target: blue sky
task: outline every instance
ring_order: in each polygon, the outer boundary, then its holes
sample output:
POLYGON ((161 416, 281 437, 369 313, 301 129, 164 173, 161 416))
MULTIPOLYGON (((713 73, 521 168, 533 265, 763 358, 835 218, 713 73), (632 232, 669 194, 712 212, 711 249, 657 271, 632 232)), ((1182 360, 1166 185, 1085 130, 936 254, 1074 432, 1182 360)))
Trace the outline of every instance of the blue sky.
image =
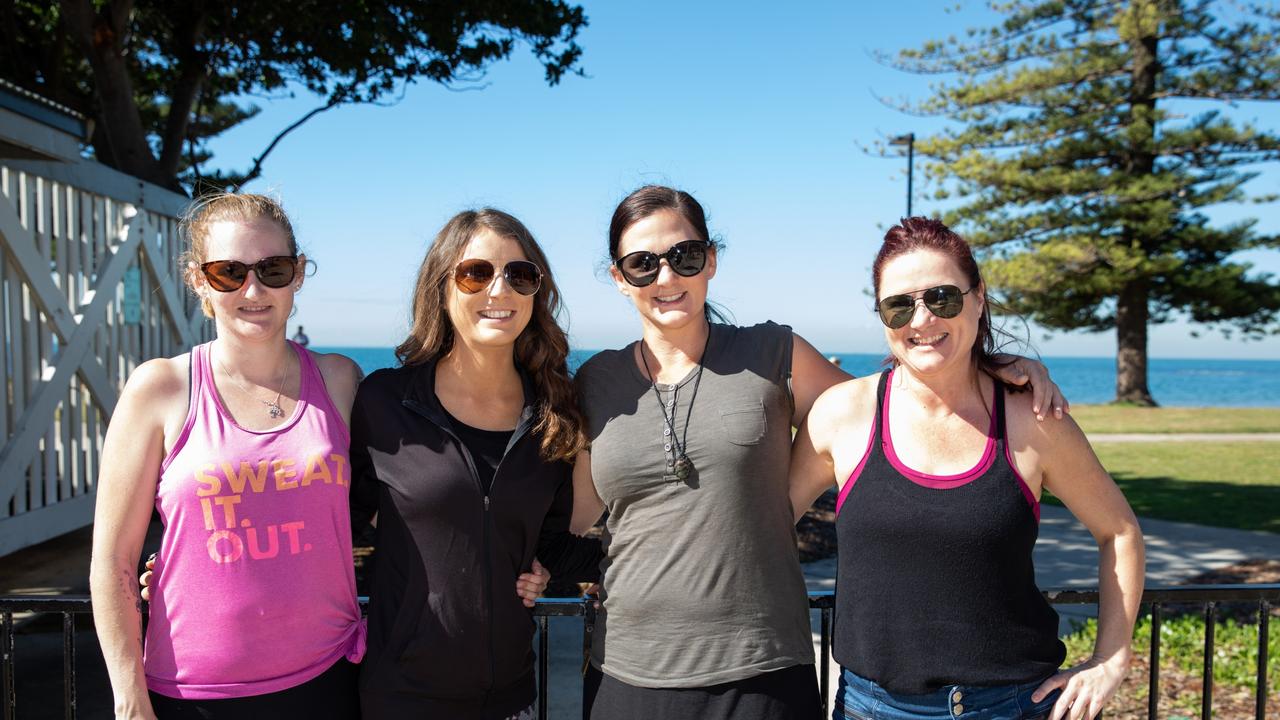
MULTIPOLYGON (((318 116, 288 137, 266 161, 264 176, 246 189, 278 193, 293 217, 303 248, 319 265, 300 296, 296 318, 317 345, 386 346, 398 344, 406 330, 413 276, 429 241, 453 212, 481 205, 497 206, 521 218, 544 246, 567 303, 570 339, 576 348, 616 347, 639 336, 635 312, 602 273, 608 219, 618 200, 641 183, 658 182, 690 190, 708 210, 711 228, 728 246, 710 294, 745 325, 769 319, 789 324, 825 352, 882 352, 883 334, 866 294, 871 261, 883 233, 905 210, 905 160, 873 157, 863 149, 886 135, 937 128, 937 122, 903 115, 878 101, 877 96, 921 98, 927 81, 881 66, 870 55, 956 34, 990 16, 981 6, 943 14, 940 3, 922 1, 777 3, 587 2, 590 25, 581 36, 587 78, 568 77, 557 88, 545 85, 541 69, 525 50, 489 70, 482 90, 458 92, 427 84, 414 85, 394 107, 346 107, 318 116)), ((262 103, 263 113, 213 144, 217 163, 244 168, 279 130, 319 103, 314 97, 262 103)), ((1258 343, 1229 342, 1207 333, 1194 340, 1183 323, 1151 329, 1151 356, 1280 358, 1280 338, 1258 343)), ((1036 347, 1045 355, 1112 355, 1112 334, 1058 334, 1047 342, 1035 333, 1036 347)), ((1265 232, 1280 232, 1280 207, 1275 204, 1219 212, 1223 220, 1251 213, 1265 232)), ((1280 106, 1249 104, 1232 111, 1267 128, 1276 128, 1280 106)), ((1271 166, 1250 187, 1256 193, 1280 193, 1280 166, 1271 166)), ((1280 251, 1251 255, 1258 269, 1280 274, 1280 251)), ((915 213, 934 208, 917 192, 915 213)))

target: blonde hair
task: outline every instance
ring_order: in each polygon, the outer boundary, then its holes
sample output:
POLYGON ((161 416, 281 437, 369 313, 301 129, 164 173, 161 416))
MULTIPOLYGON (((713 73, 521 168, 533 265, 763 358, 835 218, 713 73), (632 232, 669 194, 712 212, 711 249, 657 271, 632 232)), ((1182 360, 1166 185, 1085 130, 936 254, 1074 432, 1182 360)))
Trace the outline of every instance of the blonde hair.
POLYGON ((289 246, 290 255, 298 256, 298 245, 291 222, 279 201, 267 195, 220 193, 201 198, 190 206, 181 221, 181 228, 187 242, 187 248, 179 258, 180 271, 188 288, 200 298, 202 310, 205 316, 212 318, 214 314, 211 302, 196 292, 196 280, 199 265, 207 260, 207 246, 211 225, 226 221, 246 223, 262 219, 275 223, 282 231, 289 246))

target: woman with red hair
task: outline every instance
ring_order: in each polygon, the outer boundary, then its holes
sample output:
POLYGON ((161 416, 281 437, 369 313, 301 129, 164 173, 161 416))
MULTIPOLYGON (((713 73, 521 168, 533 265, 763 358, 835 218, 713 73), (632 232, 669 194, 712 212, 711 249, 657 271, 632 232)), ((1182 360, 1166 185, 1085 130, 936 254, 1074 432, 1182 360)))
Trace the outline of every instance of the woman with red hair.
POLYGON ((1032 398, 1004 385, 991 322, 990 300, 968 243, 937 220, 913 217, 890 229, 872 267, 877 310, 891 353, 891 368, 879 375, 844 382, 826 391, 815 402, 793 445, 790 498, 798 516, 827 488, 838 486, 836 527, 839 547, 833 654, 842 667, 835 718, 911 720, 974 717, 993 719, 1094 718, 1122 681, 1131 657, 1130 640, 1143 587, 1144 550, 1136 518, 1074 421, 1037 423, 1032 398), (1040 495, 1047 488, 1091 531, 1099 546, 1099 629, 1093 657, 1079 665, 1059 672, 1066 650, 1057 637, 1058 617, 1037 588, 1031 556, 1038 532, 1040 495))

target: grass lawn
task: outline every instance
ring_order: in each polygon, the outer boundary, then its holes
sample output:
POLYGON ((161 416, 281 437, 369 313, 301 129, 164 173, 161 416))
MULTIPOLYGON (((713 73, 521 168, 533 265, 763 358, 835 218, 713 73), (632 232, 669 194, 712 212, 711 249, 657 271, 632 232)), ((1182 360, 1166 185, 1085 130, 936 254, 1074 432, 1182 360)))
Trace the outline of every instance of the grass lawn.
MULTIPOLYGON (((1170 442, 1166 443, 1097 443, 1094 448, 1102 462, 1124 492, 1133 509, 1139 516, 1225 527, 1280 533, 1280 442, 1170 442)), ((1045 502, 1061 504, 1049 494, 1045 493, 1045 502)))
POLYGON ((1072 407, 1071 414, 1087 434, 1110 433, 1231 433, 1280 432, 1280 408, 1197 408, 1175 407, 1148 408, 1116 405, 1079 405, 1072 407))
MULTIPOLYGON (((1200 713, 1202 689, 1204 622, 1197 614, 1166 617, 1161 625, 1161 646, 1159 715, 1164 718, 1197 718, 1200 713)), ((1255 710, 1258 625, 1255 612, 1250 620, 1219 619, 1215 627, 1215 645, 1213 701, 1214 718, 1252 718, 1255 710)), ((1150 616, 1139 617, 1134 636, 1134 662, 1115 696, 1104 711, 1105 717, 1117 720, 1138 720, 1147 718, 1150 636, 1150 616)), ((1280 686, 1280 636, 1280 616, 1270 619, 1268 638, 1267 717, 1280 717, 1280 694, 1269 690, 1280 686)), ((1067 666, 1074 665, 1090 656, 1096 636, 1096 620, 1090 619, 1076 632, 1064 638, 1068 649, 1067 666)))

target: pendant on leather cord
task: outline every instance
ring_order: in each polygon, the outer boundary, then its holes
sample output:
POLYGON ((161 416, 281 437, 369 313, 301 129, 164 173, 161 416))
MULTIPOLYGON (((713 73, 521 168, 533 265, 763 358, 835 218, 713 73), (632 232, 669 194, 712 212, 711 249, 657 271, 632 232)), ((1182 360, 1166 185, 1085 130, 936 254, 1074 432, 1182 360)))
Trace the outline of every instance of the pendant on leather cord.
POLYGON ((686 414, 682 437, 677 435, 675 425, 677 411, 675 397, 679 387, 672 388, 672 397, 669 404, 664 404, 655 379, 644 355, 644 346, 641 340, 640 356, 646 372, 650 379, 652 389, 665 425, 664 434, 669 439, 664 449, 670 453, 674 449, 675 461, 668 460, 666 470, 661 477, 664 482, 686 482, 691 476, 695 468, 686 452, 688 431, 693 409, 702 375, 710 338, 710 328, 705 341, 686 414), (671 412, 668 416, 668 406, 671 412))
POLYGON ((664 482, 682 482, 688 479, 692 473, 693 469, 693 464, 686 454, 682 452, 662 478, 664 482))

